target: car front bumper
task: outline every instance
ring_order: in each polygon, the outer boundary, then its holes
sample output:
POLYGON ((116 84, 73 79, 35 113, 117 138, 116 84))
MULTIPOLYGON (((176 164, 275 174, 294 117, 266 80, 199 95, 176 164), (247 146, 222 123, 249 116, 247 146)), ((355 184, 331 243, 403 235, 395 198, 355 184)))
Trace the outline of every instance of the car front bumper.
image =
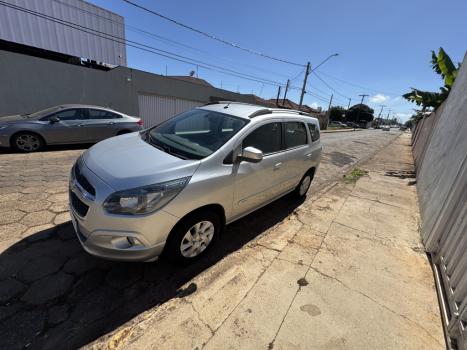
POLYGON ((168 234, 180 219, 162 210, 151 214, 138 216, 128 215, 116 215, 107 213, 101 205, 114 190, 88 169, 80 158, 76 164, 80 170, 81 184, 84 177, 88 183, 83 187, 78 180, 73 167, 70 179, 70 209, 73 225, 79 240, 86 252, 105 259, 124 261, 152 261, 162 253, 168 234), (84 187, 90 190, 89 185, 96 190, 94 194, 89 193, 84 187))

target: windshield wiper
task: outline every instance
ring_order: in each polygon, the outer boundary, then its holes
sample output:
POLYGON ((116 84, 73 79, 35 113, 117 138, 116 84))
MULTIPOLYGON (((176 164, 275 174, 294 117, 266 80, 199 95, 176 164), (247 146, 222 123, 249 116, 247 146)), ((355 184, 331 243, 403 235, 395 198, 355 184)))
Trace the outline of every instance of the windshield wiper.
POLYGON ((149 143, 156 148, 164 152, 185 160, 189 159, 191 159, 179 153, 174 151, 171 147, 165 144, 155 142, 150 133, 148 131, 147 135, 147 139, 148 143, 149 143))

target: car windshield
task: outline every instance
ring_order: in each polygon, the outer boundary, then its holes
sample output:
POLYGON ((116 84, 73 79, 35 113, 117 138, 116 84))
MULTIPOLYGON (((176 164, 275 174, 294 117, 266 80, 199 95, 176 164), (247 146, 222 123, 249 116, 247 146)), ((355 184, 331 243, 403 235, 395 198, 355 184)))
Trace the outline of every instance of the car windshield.
POLYGON ((210 155, 223 145, 249 122, 245 119, 207 110, 199 109, 195 109, 180 114, 161 124, 151 129, 143 136, 147 142, 166 152, 184 159, 201 159, 210 155))
POLYGON ((23 115, 28 118, 38 118, 47 115, 56 111, 60 109, 60 107, 59 106, 55 106, 39 111, 28 114, 23 115))

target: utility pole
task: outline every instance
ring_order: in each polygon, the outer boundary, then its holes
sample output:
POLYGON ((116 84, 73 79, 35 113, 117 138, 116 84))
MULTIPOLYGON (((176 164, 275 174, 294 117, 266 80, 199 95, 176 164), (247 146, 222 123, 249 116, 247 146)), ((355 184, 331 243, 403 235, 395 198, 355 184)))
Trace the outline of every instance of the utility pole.
POLYGON ((349 98, 349 101, 347 110, 349 110, 351 102, 351 98, 349 98))
POLYGON ((330 110, 332 103, 333 98, 333 94, 331 94, 331 96, 327 112, 327 123, 326 130, 328 126, 329 125, 330 117, 330 110))
MULTIPOLYGON (((359 117, 360 119, 361 108, 359 108, 358 111, 356 121, 358 124, 360 121, 359 117)), ((364 98, 370 95, 366 94, 359 94, 361 95, 357 95, 362 97, 361 102, 360 104, 363 105, 364 98)))
POLYGON ((364 98, 370 95, 366 94, 359 94, 361 95, 358 95, 362 97, 361 104, 363 104, 364 98))
POLYGON ((285 105, 286 96, 287 94, 290 82, 290 81, 288 78, 286 85, 283 99, 282 101, 282 105, 285 105))
POLYGON ((308 62, 306 68, 303 85, 300 98, 299 106, 299 110, 301 110, 302 105, 305 92, 307 81, 308 76, 310 72, 310 62, 308 62))
POLYGON ((381 117, 383 109, 385 109, 383 108, 387 106, 385 105, 380 105, 381 109, 379 114, 378 117, 379 119, 381 117))
POLYGON ((276 100, 276 105, 278 108, 279 104, 279 101, 281 89, 281 87, 279 84, 278 89, 276 100))

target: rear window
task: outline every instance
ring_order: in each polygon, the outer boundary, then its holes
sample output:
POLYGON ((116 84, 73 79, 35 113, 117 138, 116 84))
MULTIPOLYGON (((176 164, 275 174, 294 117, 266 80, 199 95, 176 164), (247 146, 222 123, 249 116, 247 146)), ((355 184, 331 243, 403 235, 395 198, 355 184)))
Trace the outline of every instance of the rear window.
POLYGON ((307 133, 306 128, 304 124, 300 122, 286 122, 285 131, 285 148, 291 148, 307 144, 307 133))
POLYGON ((308 123, 308 125, 311 137, 312 142, 319 140, 320 136, 319 129, 316 124, 310 123, 308 123))

